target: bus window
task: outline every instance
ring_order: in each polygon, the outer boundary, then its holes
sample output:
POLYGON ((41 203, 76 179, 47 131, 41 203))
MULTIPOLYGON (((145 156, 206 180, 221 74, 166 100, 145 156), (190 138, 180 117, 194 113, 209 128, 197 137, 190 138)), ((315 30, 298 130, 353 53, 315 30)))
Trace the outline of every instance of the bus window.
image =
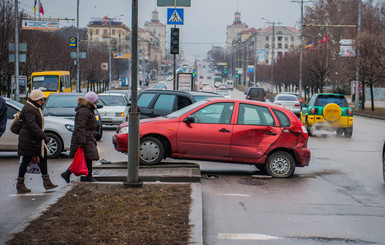
POLYGON ((58 89, 59 81, 59 76, 55 75, 44 75, 40 76, 34 76, 32 82, 32 89, 39 89, 42 91, 55 91, 55 93, 58 89))

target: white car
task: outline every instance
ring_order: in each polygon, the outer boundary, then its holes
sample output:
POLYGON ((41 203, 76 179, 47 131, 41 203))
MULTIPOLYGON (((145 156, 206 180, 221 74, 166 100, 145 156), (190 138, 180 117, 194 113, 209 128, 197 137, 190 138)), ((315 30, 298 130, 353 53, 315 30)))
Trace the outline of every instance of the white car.
POLYGON ((102 93, 98 95, 99 99, 98 105, 99 104, 104 106, 98 110, 100 114, 103 126, 107 125, 112 126, 117 126, 126 121, 128 114, 129 99, 125 94, 109 93, 102 93))
POLYGON ((216 90, 216 92, 214 92, 226 98, 231 98, 231 95, 229 91, 227 90, 216 90))
POLYGON ((301 109, 301 105, 296 95, 284 93, 280 93, 276 95, 273 101, 274 104, 282 105, 282 106, 291 111, 296 115, 299 116, 300 114, 301 109))
MULTIPOLYGON (((47 144, 48 152, 48 158, 57 158, 61 153, 66 151, 70 149, 71 138, 74 127, 74 121, 60 117, 52 116, 44 116, 44 131, 49 139, 49 143, 47 144)), ((18 145, 18 136, 10 131, 10 126, 13 120, 15 114, 23 108, 24 104, 18 102, 7 98, 5 98, 7 106, 7 125, 5 133, 0 137, 0 151, 17 151, 18 145)))

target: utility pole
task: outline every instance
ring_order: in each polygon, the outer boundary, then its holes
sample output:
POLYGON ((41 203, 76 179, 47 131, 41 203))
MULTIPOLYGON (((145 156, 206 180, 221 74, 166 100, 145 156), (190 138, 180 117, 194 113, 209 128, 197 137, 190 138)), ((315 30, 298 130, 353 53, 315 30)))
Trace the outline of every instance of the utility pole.
MULTIPOLYGON (((80 51, 79 46, 79 4, 80 0, 77 0, 77 31, 76 36, 77 34, 77 41, 76 39, 77 45, 76 59, 77 73, 77 92, 79 93, 81 92, 80 83, 80 59, 79 55, 80 51)), ((39 14, 40 16, 40 12, 39 10, 39 14)), ((40 9, 40 6, 39 7, 40 9)))
POLYGON ((111 81, 112 72, 111 69, 112 71, 111 62, 112 64, 111 59, 111 49, 112 51, 111 42, 111 24, 112 20, 113 19, 109 18, 109 83, 108 87, 111 91, 112 86, 111 81))
POLYGON ((14 74, 15 80, 15 100, 18 101, 19 101, 19 37, 18 22, 19 20, 18 15, 19 17, 18 8, 18 0, 15 0, 15 71, 15 76, 14 74))
POLYGON ((257 44, 256 46, 257 40, 257 33, 255 33, 254 36, 254 60, 253 59, 254 63, 254 79, 253 83, 254 81, 254 85, 255 87, 257 83, 256 82, 256 65, 257 61, 256 63, 257 57, 257 50, 256 48, 257 44))
MULTIPOLYGON (((360 96, 359 95, 360 88, 359 87, 359 66, 357 61, 356 74, 356 79, 355 98, 355 108, 356 110, 361 109, 363 109, 359 107, 360 96)), ((361 14, 362 0, 358 0, 358 16, 357 35, 357 41, 359 36, 361 27, 361 14)), ((360 55, 359 45, 357 45, 356 56, 357 54, 357 60, 359 59, 360 55)), ((362 106, 364 102, 365 101, 362 101, 362 106)), ((363 86, 363 90, 365 89, 363 86)))

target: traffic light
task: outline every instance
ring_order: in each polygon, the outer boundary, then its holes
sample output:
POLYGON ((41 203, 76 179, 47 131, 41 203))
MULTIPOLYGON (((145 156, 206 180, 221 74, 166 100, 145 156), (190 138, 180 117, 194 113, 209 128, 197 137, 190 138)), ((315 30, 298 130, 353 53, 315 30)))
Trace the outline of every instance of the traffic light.
POLYGON ((179 28, 171 28, 171 37, 170 42, 171 46, 170 47, 170 53, 173 54, 179 54, 179 28))

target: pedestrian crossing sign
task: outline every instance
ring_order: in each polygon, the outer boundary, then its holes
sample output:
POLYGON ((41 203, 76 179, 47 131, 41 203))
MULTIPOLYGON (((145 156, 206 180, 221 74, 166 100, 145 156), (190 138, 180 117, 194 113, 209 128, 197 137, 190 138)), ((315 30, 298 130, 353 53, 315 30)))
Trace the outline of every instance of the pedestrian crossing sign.
POLYGON ((183 8, 168 8, 167 11, 167 24, 172 25, 183 25, 184 17, 184 13, 183 8))

